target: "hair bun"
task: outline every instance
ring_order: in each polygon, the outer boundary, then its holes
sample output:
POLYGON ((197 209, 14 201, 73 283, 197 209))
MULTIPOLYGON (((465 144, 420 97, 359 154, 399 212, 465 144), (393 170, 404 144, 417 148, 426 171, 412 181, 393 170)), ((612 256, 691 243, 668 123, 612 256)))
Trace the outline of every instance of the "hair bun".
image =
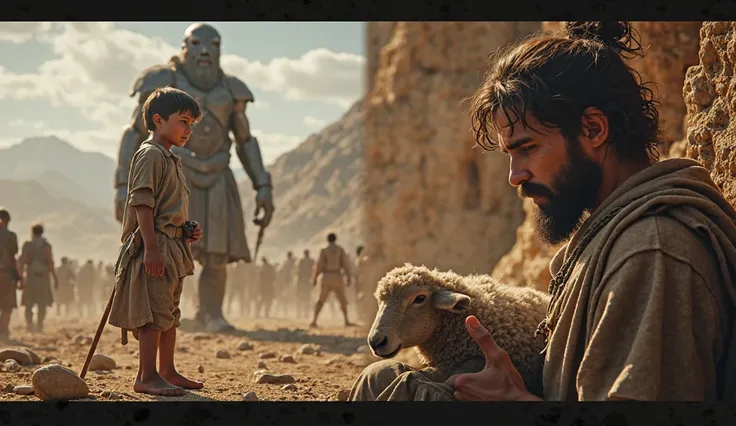
POLYGON ((613 21, 609 22, 587 21, 580 22, 564 22, 564 30, 569 38, 574 39, 585 39, 598 41, 606 45, 622 55, 629 54, 635 56, 641 56, 641 45, 635 36, 636 32, 628 21, 613 21))

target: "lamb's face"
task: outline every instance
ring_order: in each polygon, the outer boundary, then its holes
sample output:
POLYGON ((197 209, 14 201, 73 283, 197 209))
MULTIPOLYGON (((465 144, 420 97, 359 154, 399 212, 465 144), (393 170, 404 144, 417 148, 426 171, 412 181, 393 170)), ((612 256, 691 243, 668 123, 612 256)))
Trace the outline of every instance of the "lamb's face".
POLYGON ((438 310, 445 310, 460 313, 467 309, 471 299, 466 295, 445 290, 421 275, 411 275, 398 278, 406 280, 401 282, 397 286, 395 281, 389 291, 377 292, 376 296, 378 300, 378 311, 368 337, 368 343, 375 355, 384 358, 392 358, 403 348, 408 348, 421 345, 431 337, 435 330, 437 322, 438 310))

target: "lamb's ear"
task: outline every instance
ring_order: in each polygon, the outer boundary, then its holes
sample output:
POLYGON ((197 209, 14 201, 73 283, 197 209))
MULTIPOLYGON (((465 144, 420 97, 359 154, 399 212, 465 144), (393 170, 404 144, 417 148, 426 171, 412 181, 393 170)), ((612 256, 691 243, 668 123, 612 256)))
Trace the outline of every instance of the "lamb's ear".
POLYGON ((445 290, 434 293, 433 302, 435 308, 449 311, 457 313, 463 312, 469 308, 471 300, 469 296, 459 293, 445 290))

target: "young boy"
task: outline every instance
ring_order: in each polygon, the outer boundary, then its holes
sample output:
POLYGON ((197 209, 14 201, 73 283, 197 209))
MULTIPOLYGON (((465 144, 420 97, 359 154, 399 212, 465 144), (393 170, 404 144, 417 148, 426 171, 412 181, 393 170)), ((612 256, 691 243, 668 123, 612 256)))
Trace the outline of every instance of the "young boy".
POLYGON ((166 396, 183 396, 187 389, 199 389, 204 386, 179 374, 174 365, 176 329, 180 324, 181 313, 179 308, 183 278, 193 274, 194 267, 190 245, 201 238, 202 232, 198 224, 188 239, 182 227, 188 220, 188 190, 180 161, 169 149, 173 146, 183 147, 192 133, 192 125, 201 118, 201 110, 195 99, 180 90, 167 87, 155 91, 146 101, 142 110, 144 123, 152 135, 140 147, 131 160, 128 197, 123 216, 122 246, 116 268, 116 289, 109 320, 110 324, 123 329, 123 345, 127 341, 126 334, 130 329, 139 343, 139 369, 134 385, 135 392, 166 396), (159 371, 155 368, 158 353, 159 371))

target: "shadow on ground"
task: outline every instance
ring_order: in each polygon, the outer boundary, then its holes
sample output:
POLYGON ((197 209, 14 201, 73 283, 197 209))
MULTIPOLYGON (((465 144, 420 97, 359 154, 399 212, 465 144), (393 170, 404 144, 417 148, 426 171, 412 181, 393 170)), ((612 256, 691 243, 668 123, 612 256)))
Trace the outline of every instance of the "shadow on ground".
MULTIPOLYGON (((222 335, 242 337, 252 341, 275 341, 287 343, 298 343, 319 345, 322 351, 341 354, 348 356, 354 354, 360 346, 366 345, 366 337, 352 337, 318 334, 310 334, 307 330, 298 328, 292 329, 281 328, 277 330, 266 330, 262 329, 250 330, 236 329, 230 332, 218 333, 222 335)), ((183 332, 196 333, 206 333, 206 332, 196 321, 187 319, 182 319, 180 329, 183 332)), ((216 335, 217 333, 207 333, 208 334, 216 335)))

